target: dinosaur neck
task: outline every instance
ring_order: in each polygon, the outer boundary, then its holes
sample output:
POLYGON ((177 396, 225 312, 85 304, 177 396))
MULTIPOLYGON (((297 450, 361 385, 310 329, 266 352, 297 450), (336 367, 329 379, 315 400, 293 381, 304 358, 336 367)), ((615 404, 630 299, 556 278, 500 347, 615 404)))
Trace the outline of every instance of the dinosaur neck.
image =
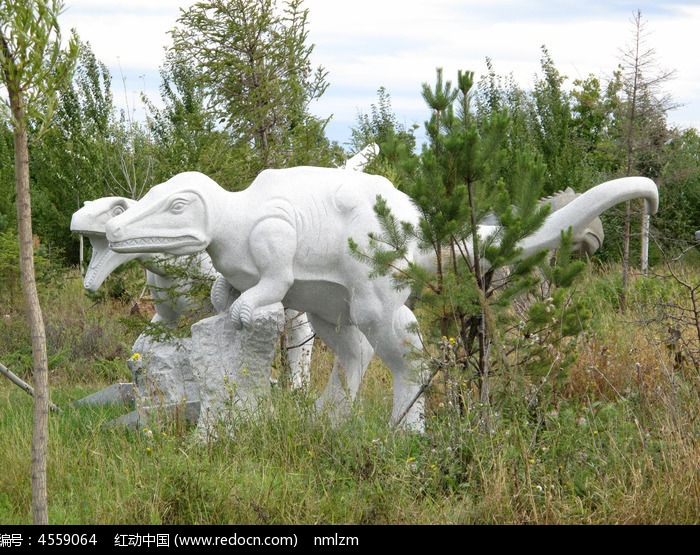
MULTIPOLYGON (((245 222, 245 215, 248 211, 246 191, 232 192, 220 187, 212 190, 207 199, 207 215, 209 219, 207 233, 209 237, 209 244, 207 250, 213 259, 218 258, 219 251, 226 250, 226 246, 231 240, 232 234, 237 231, 237 222, 245 222)), ((245 233, 242 229, 240 233, 245 233)))
POLYGON ((241 203, 244 199, 243 198, 242 192, 232 192, 221 188, 212 189, 212 193, 207 200, 207 211, 210 224, 209 229, 212 238, 214 239, 219 236, 225 236, 231 232, 231 222, 238 219, 233 215, 241 212, 241 203))
POLYGON ((575 235, 581 232, 592 220, 619 203, 638 198, 646 199, 647 213, 655 213, 658 207, 658 190, 653 181, 647 178, 639 177, 627 177, 606 182, 592 188, 585 192, 565 206, 549 215, 539 230, 519 242, 519 246, 523 249, 520 258, 525 258, 540 250, 548 250, 556 248, 560 242, 562 232, 572 228, 575 235))

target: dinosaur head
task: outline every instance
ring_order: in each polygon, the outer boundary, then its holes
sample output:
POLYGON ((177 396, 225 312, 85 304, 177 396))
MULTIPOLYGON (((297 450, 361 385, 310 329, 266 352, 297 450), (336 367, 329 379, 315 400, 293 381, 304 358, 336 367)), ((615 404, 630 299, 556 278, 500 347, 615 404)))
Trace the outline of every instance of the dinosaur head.
POLYGON ((136 203, 134 200, 122 197, 105 197, 92 201, 86 201, 82 207, 72 215, 70 227, 70 231, 88 237, 92 247, 92 256, 86 273, 84 277, 84 287, 93 292, 97 290, 112 271, 121 265, 137 257, 137 254, 122 254, 114 252, 109 248, 105 232, 105 224, 114 217, 124 212, 136 203))
POLYGON ((167 181, 151 188, 148 193, 127 211, 109 221, 106 226, 106 235, 111 249, 119 253, 160 253, 178 255, 192 254, 205 250, 211 241, 210 231, 217 201, 217 194, 224 190, 206 175, 198 172, 185 172, 176 175, 167 181))

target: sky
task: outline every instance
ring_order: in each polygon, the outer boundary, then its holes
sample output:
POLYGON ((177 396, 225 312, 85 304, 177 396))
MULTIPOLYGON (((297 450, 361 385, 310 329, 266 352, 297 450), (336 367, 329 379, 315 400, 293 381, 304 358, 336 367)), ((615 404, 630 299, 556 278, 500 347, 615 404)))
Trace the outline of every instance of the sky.
MULTIPOLYGON (((456 81, 458 70, 474 72, 477 80, 487 72, 487 59, 497 76, 512 77, 522 88, 531 89, 541 73, 542 46, 546 48, 557 70, 566 78, 565 87, 592 74, 606 81, 622 60, 623 51, 630 47, 634 38, 633 16, 641 10, 646 50, 652 50, 658 72, 674 71, 674 75, 662 88, 680 106, 668 113, 668 122, 681 128, 700 128, 700 2, 696 0, 565 0, 305 0, 301 6, 308 9, 308 44, 313 44, 312 67, 322 66, 327 72, 328 90, 309 107, 317 117, 332 117, 327 129, 328 137, 348 149, 352 127, 356 127, 360 114, 370 114, 372 106, 378 104, 378 89, 384 86, 398 122, 408 128, 418 123, 417 137, 422 143, 424 123, 430 116, 421 94, 422 83, 434 86, 437 68, 442 68, 444 79, 456 81)), ((194 4, 196 0, 64 0, 64 11, 59 20, 63 32, 74 28, 82 41, 89 43, 96 57, 110 68, 115 103, 142 118, 141 91, 159 106, 160 69, 165 59, 165 50, 171 43, 168 32, 175 27, 181 11, 194 4)))

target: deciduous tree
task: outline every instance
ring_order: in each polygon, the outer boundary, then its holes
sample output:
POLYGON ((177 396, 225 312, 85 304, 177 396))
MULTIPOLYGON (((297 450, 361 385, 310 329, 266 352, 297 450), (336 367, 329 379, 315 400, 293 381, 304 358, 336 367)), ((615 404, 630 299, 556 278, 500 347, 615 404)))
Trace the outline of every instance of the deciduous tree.
MULTIPOLYGON (((654 179, 658 177, 660 170, 659 153, 663 152, 663 146, 668 138, 666 123, 666 112, 674 107, 670 97, 664 94, 662 90, 663 84, 673 77, 674 71, 658 71, 655 49, 646 47, 647 33, 641 11, 637 10, 632 19, 633 35, 631 43, 623 52, 623 60, 621 66, 622 82, 625 101, 622 105, 623 112, 619 119, 622 131, 623 149, 625 156, 625 175, 640 175, 654 179)), ((622 288, 620 302, 621 310, 625 311, 630 269, 630 242, 631 236, 632 202, 627 200, 625 207, 622 288)), ((649 216, 643 213, 641 231, 641 270, 645 274, 648 264, 648 250, 649 216)))
POLYGON ((195 69, 194 78, 207 96, 208 104, 219 126, 229 134, 233 146, 242 158, 255 159, 251 178, 263 168, 303 164, 325 165, 328 145, 323 132, 326 123, 311 115, 308 105, 323 94, 327 87, 326 71, 321 67, 313 69, 310 58, 314 46, 308 44, 307 10, 302 8, 302 0, 285 0, 280 9, 275 0, 210 0, 196 3, 180 16, 177 27, 172 31, 173 49, 195 69))
POLYGON ((58 92, 69 83, 78 53, 78 41, 74 33, 65 48, 61 44, 61 35, 58 18, 63 6, 62 0, 4 0, 0 5, 0 78, 7 89, 7 98, 3 98, 4 116, 9 119, 14 139, 17 218, 21 280, 32 339, 33 377, 35 392, 31 472, 33 522, 37 524, 48 524, 46 476, 46 458, 49 404, 48 385, 48 366, 45 329, 35 279, 29 165, 29 140, 38 140, 50 124, 58 99, 58 92))

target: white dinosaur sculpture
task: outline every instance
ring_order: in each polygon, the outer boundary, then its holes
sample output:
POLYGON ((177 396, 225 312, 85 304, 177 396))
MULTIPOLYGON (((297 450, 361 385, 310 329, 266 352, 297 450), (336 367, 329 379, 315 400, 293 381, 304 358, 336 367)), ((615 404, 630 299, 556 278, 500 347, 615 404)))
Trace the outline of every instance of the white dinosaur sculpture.
MULTIPOLYGON (((117 253, 109 249, 105 234, 105 223, 113 217, 120 214, 137 202, 132 199, 115 195, 85 202, 83 206, 72 215, 70 230, 89 238, 93 252, 84 279, 84 287, 90 291, 97 291, 106 278, 119 266, 135 259, 146 269, 146 279, 151 295, 154 300, 155 314, 151 321, 172 325, 185 313, 210 308, 199 306, 188 293, 190 286, 179 271, 175 276, 172 270, 173 263, 190 272, 193 277, 214 278, 211 298, 213 307, 217 310, 221 310, 238 295, 221 277, 212 266, 210 258, 204 251, 185 257, 165 257, 152 253, 117 253)), ((286 352, 291 374, 291 387, 296 390, 306 387, 310 381, 310 367, 314 338, 314 331, 304 313, 289 309, 284 312, 287 319, 286 352)), ((379 146, 371 142, 343 164, 342 169, 363 171, 366 166, 379 152, 379 146)))
MULTIPOLYGON (((572 237, 572 251, 581 254, 592 255, 601 247, 604 240, 604 230, 600 219, 597 215, 583 229, 580 233, 576 234, 572 237)), ((559 210, 580 196, 580 194, 575 192, 570 186, 566 188, 542 199, 539 203, 545 203, 550 205, 552 212, 559 210)))
MULTIPOLYGON (((206 249, 214 266, 241 295, 233 303, 229 312, 235 326, 251 326, 255 309, 280 302, 284 307, 306 312, 317 335, 337 354, 330 381, 359 381, 370 358, 375 352, 393 372, 393 404, 391 422, 421 432, 424 427, 420 364, 410 354, 421 347, 416 318, 406 303, 410 290, 396 288, 390 276, 368 279, 368 267, 350 252, 348 241, 351 237, 363 251, 369 248, 369 234, 383 232, 373 209, 380 195, 398 220, 417 224, 421 217, 412 200, 384 177, 339 169, 307 167, 263 171, 246 190, 230 193, 202 173, 184 172, 151 189, 135 206, 107 222, 106 233, 110 248, 121 253, 157 252, 183 256, 206 249)), ((548 217, 539 231, 521 241, 522 256, 558 246, 562 231, 571 228, 579 234, 592 219, 619 202, 638 197, 646 198, 652 214, 658 207, 658 191, 653 181, 643 178, 626 178, 599 184, 548 217)), ((405 259, 424 265, 432 265, 433 255, 420 252, 416 244, 409 246, 405 259)), ((483 238, 498 242, 499 226, 484 226, 483 238)))
POLYGON ((186 294, 190 284, 175 276, 172 266, 178 266, 184 269, 192 267, 191 274, 197 273, 204 278, 215 279, 217 274, 205 252, 195 253, 186 257, 177 257, 158 255, 153 253, 147 254, 132 253, 128 254, 116 253, 109 248, 105 235, 105 223, 113 217, 122 213, 135 204, 135 200, 116 196, 100 198, 92 201, 86 201, 82 207, 72 215, 70 227, 71 231, 88 237, 92 247, 92 255, 83 282, 85 288, 93 292, 97 291, 107 277, 118 267, 132 260, 136 259, 146 270, 147 283, 154 301, 155 313, 152 323, 161 322, 170 325, 187 311, 203 308, 186 294))
MULTIPOLYGON (((225 309, 228 302, 238 294, 222 283, 220 275, 215 270, 207 253, 202 251, 186 256, 166 256, 155 253, 117 253, 110 249, 105 234, 105 225, 111 218, 124 212, 136 204, 135 200, 123 197, 111 196, 88 201, 72 215, 70 227, 71 231, 88 237, 93 251, 83 282, 86 290, 97 291, 107 277, 118 267, 135 259, 146 269, 146 280, 154 302, 155 314, 150 322, 173 325, 183 314, 225 309), (188 294, 194 279, 212 279, 214 285, 211 296, 212 306, 204 306, 188 294), (173 272, 173 266, 178 266, 186 272, 173 272), (189 275, 191 279, 185 279, 182 274, 189 275)), ((304 314, 290 309, 284 312, 288 322, 287 355, 291 372, 291 387, 298 389, 303 387, 308 383, 310 372, 310 349, 307 345, 313 337, 314 332, 304 314)))
POLYGON ((379 153, 379 146, 375 143, 371 143, 363 148, 357 153, 348 159, 341 167, 344 169, 356 171, 363 171, 369 162, 371 162, 379 153))

